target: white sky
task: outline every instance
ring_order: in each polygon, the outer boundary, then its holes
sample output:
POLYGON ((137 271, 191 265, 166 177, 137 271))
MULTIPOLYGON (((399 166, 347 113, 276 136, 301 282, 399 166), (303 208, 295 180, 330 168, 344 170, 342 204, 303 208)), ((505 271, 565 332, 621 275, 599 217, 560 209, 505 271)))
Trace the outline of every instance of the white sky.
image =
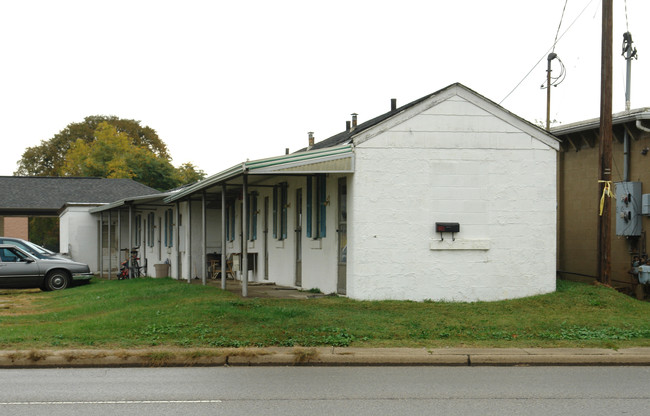
MULTIPOLYGON (((502 105, 519 116, 533 122, 546 120, 546 91, 539 88, 546 76, 546 57, 554 41, 565 0, 352 0, 302 1, 114 0, 0 0, 0 175, 12 175, 25 148, 47 140, 70 124, 90 115, 109 115, 138 120, 156 130, 170 150, 174 165, 191 162, 211 175, 242 161, 284 154, 285 147, 294 151, 307 145, 307 131, 314 131, 317 142, 343 130, 353 111, 359 114, 359 123, 389 110, 392 97, 400 106, 458 81, 499 104, 534 66, 533 72, 502 105)), ((586 6, 585 11, 554 48, 567 69, 566 81, 552 90, 551 118, 563 124, 599 116, 600 72, 601 4, 600 0, 569 0, 560 32, 564 33, 586 6)), ((625 61, 620 55, 627 3, 628 25, 640 58, 632 63, 632 108, 650 107, 650 29, 650 0, 614 0, 614 37, 613 112, 624 111, 625 61)), ((559 74, 559 63, 553 61, 553 74, 559 74)))

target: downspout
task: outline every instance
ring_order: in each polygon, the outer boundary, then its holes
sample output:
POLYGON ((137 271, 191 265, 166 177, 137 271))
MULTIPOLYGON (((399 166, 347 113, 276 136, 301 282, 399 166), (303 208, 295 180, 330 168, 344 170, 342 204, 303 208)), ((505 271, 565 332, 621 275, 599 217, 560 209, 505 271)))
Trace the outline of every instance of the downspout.
POLYGON ((191 195, 188 198, 188 219, 187 223, 188 231, 187 254, 188 263, 189 269, 187 279, 187 283, 191 283, 192 265, 192 214, 191 199, 191 195))
POLYGON ((181 272, 180 268, 181 264, 180 257, 180 201, 177 200, 175 206, 176 210, 174 227, 175 229, 175 239, 176 261, 176 279, 179 280, 181 279, 181 272))
POLYGON ((647 128, 643 126, 641 120, 636 120, 636 127, 640 130, 646 132, 650 132, 650 128, 647 128))
POLYGON ((222 184, 221 211, 221 276, 221 289, 224 290, 226 289, 227 268, 226 261, 226 212, 225 214, 226 206, 226 183, 222 184))
POLYGON ((132 273, 132 263, 131 252, 133 239, 132 236, 132 215, 133 217, 132 205, 129 205, 128 214, 129 218, 128 219, 128 234, 127 251, 127 255, 129 278, 133 278, 132 273))
POLYGON ((100 212, 99 233, 99 245, 98 260, 99 272, 100 278, 103 278, 103 212, 104 211, 100 212))
MULTIPOLYGON (((108 210, 108 231, 107 235, 108 239, 108 251, 109 255, 108 260, 108 278, 110 281, 111 277, 112 269, 111 248, 111 220, 112 222, 111 214, 112 210, 108 210)), ((118 267, 119 269, 119 264, 118 267)))
POLYGON ((207 240, 207 231, 206 206, 206 193, 204 189, 201 196, 202 198, 202 265, 201 269, 202 273, 202 284, 205 285, 207 284, 207 274, 206 270, 207 254, 206 244, 207 240))
POLYGON ((244 166, 243 181, 242 213, 242 241, 243 239, 242 250, 242 297, 247 297, 248 293, 248 239, 247 232, 246 232, 248 225, 247 204, 248 182, 247 174, 244 166))
MULTIPOLYGON (((116 233, 117 231, 117 243, 118 265, 118 269, 121 262, 121 248, 122 244, 121 239, 121 209, 118 209, 117 212, 118 216, 117 227, 116 233)), ((110 223, 109 226, 110 228, 110 223)))

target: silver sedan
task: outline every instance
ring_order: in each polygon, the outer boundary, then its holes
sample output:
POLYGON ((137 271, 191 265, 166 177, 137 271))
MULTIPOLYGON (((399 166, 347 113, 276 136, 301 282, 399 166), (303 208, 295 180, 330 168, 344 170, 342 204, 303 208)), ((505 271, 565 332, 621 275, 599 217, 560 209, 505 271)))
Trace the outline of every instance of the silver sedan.
POLYGON ((88 265, 78 262, 36 258, 25 251, 15 246, 7 244, 0 244, 0 288, 39 288, 45 291, 66 289, 74 281, 87 281, 93 277, 88 265))

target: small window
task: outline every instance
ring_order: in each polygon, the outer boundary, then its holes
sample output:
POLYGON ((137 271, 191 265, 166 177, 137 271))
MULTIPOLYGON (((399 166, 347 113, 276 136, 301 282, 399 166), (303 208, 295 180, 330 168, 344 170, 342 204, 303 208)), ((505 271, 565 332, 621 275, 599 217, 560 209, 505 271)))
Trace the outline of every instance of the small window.
POLYGON ((138 247, 141 245, 142 221, 141 215, 136 215, 135 218, 135 238, 134 245, 138 247))
POLYGON ((283 240, 287 238, 288 222, 287 224, 288 204, 288 183, 284 182, 280 184, 280 226, 281 238, 279 238, 283 240))
POLYGON ((154 246, 155 232, 155 214, 152 212, 150 212, 147 217, 147 226, 148 244, 149 248, 154 246))
POLYGON ((165 211, 165 218, 164 227, 165 231, 164 238, 165 247, 173 247, 173 210, 169 209, 165 211))
POLYGON ((249 240, 253 241, 257 239, 257 223, 258 211, 257 206, 258 192, 252 192, 248 195, 247 206, 247 216, 248 220, 247 237, 249 240))
POLYGON ((307 237, 316 239, 326 237, 326 218, 328 201, 327 200, 326 175, 319 175, 307 177, 306 216, 306 229, 307 237))

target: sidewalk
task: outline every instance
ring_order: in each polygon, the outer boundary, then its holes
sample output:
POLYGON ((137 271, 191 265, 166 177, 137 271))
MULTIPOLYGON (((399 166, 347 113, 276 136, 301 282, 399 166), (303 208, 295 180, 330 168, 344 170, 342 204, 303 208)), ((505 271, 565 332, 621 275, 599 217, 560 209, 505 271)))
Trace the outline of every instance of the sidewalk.
POLYGON ((0 351, 0 368, 95 367, 147 367, 170 366, 585 366, 589 365, 650 366, 650 347, 629 348, 620 350, 600 349, 535 349, 452 348, 436 349, 414 348, 353 348, 321 347, 313 348, 301 347, 289 348, 272 347, 266 348, 184 349, 102 350, 64 350, 0 351))

